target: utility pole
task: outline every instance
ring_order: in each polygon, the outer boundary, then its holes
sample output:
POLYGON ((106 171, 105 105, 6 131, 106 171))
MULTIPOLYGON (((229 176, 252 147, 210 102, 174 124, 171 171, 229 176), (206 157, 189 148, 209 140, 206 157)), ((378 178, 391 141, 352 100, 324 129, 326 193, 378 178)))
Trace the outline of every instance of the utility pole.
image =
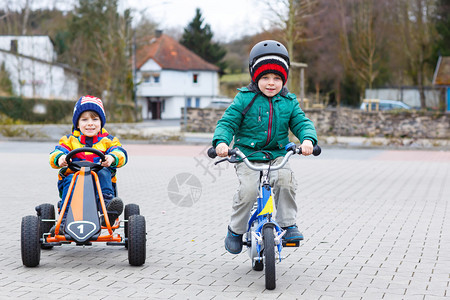
POLYGON ((136 36, 135 30, 133 30, 132 45, 132 68, 133 88, 133 96, 135 121, 138 121, 139 118, 138 115, 137 94, 136 96, 137 91, 136 84, 136 36))

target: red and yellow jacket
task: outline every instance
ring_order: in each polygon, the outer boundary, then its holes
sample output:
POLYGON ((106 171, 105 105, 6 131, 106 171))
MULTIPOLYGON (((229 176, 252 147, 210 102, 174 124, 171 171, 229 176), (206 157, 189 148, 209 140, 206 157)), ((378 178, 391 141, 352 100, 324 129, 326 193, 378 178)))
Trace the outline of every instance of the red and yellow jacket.
MULTIPOLYGON (((59 156, 66 155, 72 150, 84 147, 90 147, 100 151, 106 155, 110 155, 114 157, 115 161, 111 166, 113 176, 112 181, 116 182, 115 174, 114 170, 123 166, 127 163, 128 159, 127 152, 123 148, 118 138, 111 135, 102 127, 102 131, 97 136, 89 137, 82 135, 79 130, 74 130, 72 134, 64 136, 60 139, 59 143, 50 154, 49 162, 52 168, 56 169, 61 168, 58 164, 59 156)), ((76 161, 87 160, 93 162, 99 162, 100 158, 94 154, 86 152, 81 152, 72 157, 72 161, 76 161)), ((59 172, 58 179, 60 180, 68 174, 73 173, 69 168, 65 167, 59 172)))

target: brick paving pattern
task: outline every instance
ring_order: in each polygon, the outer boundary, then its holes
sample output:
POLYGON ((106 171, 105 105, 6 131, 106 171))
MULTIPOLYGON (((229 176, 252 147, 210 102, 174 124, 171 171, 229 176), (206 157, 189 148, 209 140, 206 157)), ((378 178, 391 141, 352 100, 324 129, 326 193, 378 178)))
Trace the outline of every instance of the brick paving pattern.
MULTIPOLYGON (((141 268, 128 265, 127 251, 122 247, 111 247, 99 243, 89 247, 66 245, 49 250, 42 250, 40 265, 34 269, 22 266, 20 251, 20 223, 23 216, 33 214, 36 204, 57 202, 56 171, 49 167, 47 159, 53 145, 48 143, 0 142, 1 171, 0 178, 1 227, 3 232, 3 248, 0 254, 0 299, 53 299, 64 297, 71 299, 291 299, 442 299, 450 296, 450 207, 450 151, 409 151, 325 148, 321 157, 296 157, 290 161, 299 183, 297 198, 300 209, 297 223, 306 237, 300 248, 283 248, 284 260, 276 265, 277 289, 270 291, 264 289, 264 273, 252 270, 247 254, 233 255, 227 253, 223 246, 233 196, 237 183, 233 167, 224 164, 214 167, 204 153, 207 146, 157 145, 125 145, 130 155, 129 164, 118 172, 119 192, 125 203, 138 203, 147 223, 147 261, 141 268), (168 198, 168 184, 173 177, 182 172, 192 173, 202 184, 201 197, 191 206, 177 206, 168 198)), ((190 193, 184 186, 183 193, 190 193)))

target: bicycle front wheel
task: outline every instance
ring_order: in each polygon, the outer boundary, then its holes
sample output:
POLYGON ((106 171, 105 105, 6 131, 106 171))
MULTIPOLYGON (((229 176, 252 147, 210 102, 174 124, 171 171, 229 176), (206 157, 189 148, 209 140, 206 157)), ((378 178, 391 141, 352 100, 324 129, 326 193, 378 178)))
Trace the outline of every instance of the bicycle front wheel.
POLYGON ((268 226, 263 229, 264 256, 265 274, 265 281, 266 289, 271 290, 275 289, 276 285, 275 259, 275 243, 274 230, 272 226, 268 226))

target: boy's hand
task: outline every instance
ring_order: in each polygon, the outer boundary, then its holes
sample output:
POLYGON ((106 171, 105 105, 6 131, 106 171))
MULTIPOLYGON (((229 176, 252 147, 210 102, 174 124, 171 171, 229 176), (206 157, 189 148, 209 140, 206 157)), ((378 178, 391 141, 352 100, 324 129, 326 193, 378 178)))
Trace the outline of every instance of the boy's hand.
POLYGON ((304 140, 302 144, 301 145, 302 155, 307 156, 312 154, 313 150, 313 144, 311 140, 304 140))
POLYGON ((216 147, 216 154, 221 157, 226 157, 228 156, 229 146, 224 143, 219 143, 216 147))
POLYGON ((68 165, 68 164, 65 159, 66 159, 66 155, 61 155, 58 159, 58 163, 59 167, 67 167, 68 165))
POLYGON ((105 155, 105 161, 101 163, 101 166, 106 167, 108 167, 115 162, 115 158, 113 156, 109 155, 105 155))

